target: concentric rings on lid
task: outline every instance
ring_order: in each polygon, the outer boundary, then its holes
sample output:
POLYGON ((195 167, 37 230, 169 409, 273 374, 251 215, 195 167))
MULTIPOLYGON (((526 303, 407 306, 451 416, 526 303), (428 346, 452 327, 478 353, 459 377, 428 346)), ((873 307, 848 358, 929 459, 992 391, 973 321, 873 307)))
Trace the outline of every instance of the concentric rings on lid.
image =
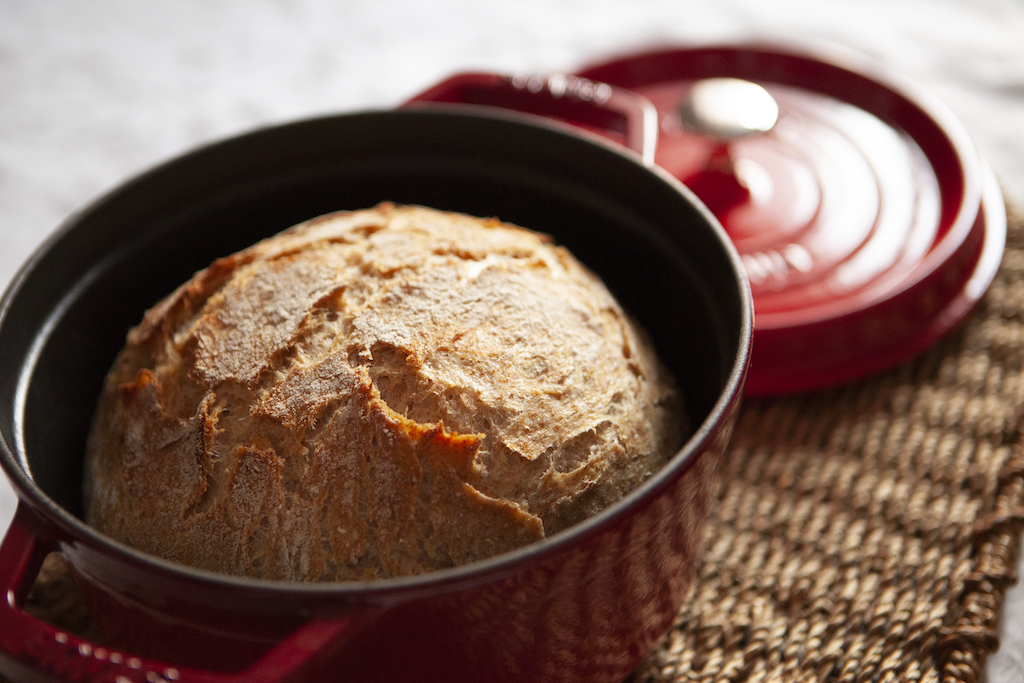
POLYGON ((946 107, 910 81, 860 56, 837 49, 803 49, 774 44, 744 44, 666 49, 628 56, 588 68, 578 75, 642 94, 656 106, 661 120, 655 163, 688 185, 719 218, 743 258, 754 298, 755 329, 747 394, 778 394, 817 389, 860 377, 907 360, 954 328, 974 308, 997 270, 1004 245, 1006 216, 999 187, 962 126, 946 107), (760 85, 778 104, 777 122, 757 134, 717 135, 689 121, 690 99, 710 79, 736 79, 760 85))

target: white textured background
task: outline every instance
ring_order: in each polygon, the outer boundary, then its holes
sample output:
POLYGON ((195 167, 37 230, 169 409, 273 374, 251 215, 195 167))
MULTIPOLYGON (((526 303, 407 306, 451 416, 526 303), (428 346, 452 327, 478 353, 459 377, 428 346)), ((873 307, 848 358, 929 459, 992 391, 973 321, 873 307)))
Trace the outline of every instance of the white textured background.
MULTIPOLYGON (((457 70, 572 70, 620 53, 665 43, 749 37, 825 39, 855 48, 910 75, 941 97, 962 119, 1002 181, 1009 198, 1024 206, 1024 0, 617 0, 196 0, 141 2, 134 0, 0 0, 0 286, 5 286, 21 262, 73 210, 133 174, 197 145, 259 126, 317 114, 392 106, 457 70)), ((1005 612, 1002 650, 988 663, 988 683, 1024 682, 1024 589, 1018 588, 1005 612)), ((5 479, 0 482, 0 529, 7 528, 15 499, 5 479)))

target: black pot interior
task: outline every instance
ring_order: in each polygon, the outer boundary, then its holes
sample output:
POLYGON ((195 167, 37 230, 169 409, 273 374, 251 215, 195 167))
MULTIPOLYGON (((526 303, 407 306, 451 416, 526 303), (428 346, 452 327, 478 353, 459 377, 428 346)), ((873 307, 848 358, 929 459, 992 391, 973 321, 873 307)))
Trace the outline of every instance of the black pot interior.
POLYGON ((56 239, 35 257, 8 294, 0 326, 0 423, 6 443, 41 490, 72 515, 81 516, 81 464, 94 404, 105 374, 129 330, 148 307, 209 262, 301 221, 334 210, 363 208, 387 200, 496 217, 553 235, 600 276, 651 335, 661 356, 679 380, 695 425, 705 420, 733 373, 750 324, 743 285, 721 235, 678 186, 614 150, 557 130, 478 112, 396 111, 343 115, 273 128, 223 142, 170 162, 128 183, 74 217, 56 239))

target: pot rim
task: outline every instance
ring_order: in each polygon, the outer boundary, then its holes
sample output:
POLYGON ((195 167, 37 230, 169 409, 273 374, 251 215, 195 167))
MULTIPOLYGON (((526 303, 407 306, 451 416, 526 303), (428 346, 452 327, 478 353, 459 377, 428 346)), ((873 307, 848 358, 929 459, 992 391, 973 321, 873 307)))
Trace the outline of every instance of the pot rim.
POLYGON ((749 286, 738 254, 720 224, 687 187, 663 170, 643 164, 641 156, 592 133, 535 115, 476 107, 460 107, 460 112, 430 108, 410 110, 372 109, 303 119, 259 128, 195 147, 133 175, 69 215, 54 232, 42 242, 16 272, 0 298, 0 330, 27 280, 44 257, 80 224, 81 218, 117 199, 121 191, 174 164, 277 129, 320 121, 359 117, 430 116, 450 118, 481 117, 505 122, 498 125, 539 127, 582 144, 597 144, 627 162, 641 167, 659 181, 672 187, 703 216, 731 265, 738 293, 739 341, 718 397, 699 426, 662 468, 611 506, 560 532, 514 550, 476 562, 417 575, 363 581, 308 583, 246 577, 204 570, 145 553, 102 534, 64 508, 43 491, 30 475, 21 434, 26 392, 35 358, 74 288, 67 290, 33 339, 17 379, 12 424, 14 435, 0 429, 0 463, 19 497, 19 507, 26 506, 59 532, 53 535, 58 546, 72 552, 84 550, 143 569, 193 581, 209 587, 305 599, 321 596, 410 596, 424 592, 434 593, 489 581, 518 572, 560 552, 568 551, 575 543, 629 517, 632 510, 650 503, 679 477, 684 476, 719 433, 726 417, 741 399, 750 356, 753 321, 753 308, 749 286))

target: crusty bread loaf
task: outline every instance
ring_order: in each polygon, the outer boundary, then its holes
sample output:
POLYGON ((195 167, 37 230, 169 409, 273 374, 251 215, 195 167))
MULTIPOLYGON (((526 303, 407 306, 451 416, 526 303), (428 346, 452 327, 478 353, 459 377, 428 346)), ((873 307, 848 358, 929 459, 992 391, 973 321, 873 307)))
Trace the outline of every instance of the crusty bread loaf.
POLYGON ((285 580, 330 581, 407 575, 484 559, 559 531, 617 500, 661 466, 683 439, 682 407, 673 385, 645 340, 597 278, 544 236, 507 224, 419 207, 386 205, 316 218, 212 264, 144 315, 108 375, 89 440, 85 476, 87 520, 101 531, 146 552, 208 570, 285 580))

